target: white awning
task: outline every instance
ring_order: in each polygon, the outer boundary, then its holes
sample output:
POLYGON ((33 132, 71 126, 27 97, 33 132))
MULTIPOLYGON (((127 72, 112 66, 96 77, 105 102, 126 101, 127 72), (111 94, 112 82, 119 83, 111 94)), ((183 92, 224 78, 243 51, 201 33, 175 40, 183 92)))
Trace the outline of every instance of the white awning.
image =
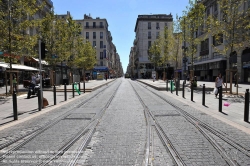
MULTIPOLYGON (((22 65, 16 64, 12 64, 12 69, 22 70, 35 71, 39 71, 39 69, 33 67, 22 65)), ((8 63, 6 63, 0 62, 0 67, 3 67, 9 69, 10 67, 8 63)))
MULTIPOLYGON (((48 65, 48 63, 46 61, 42 60, 41 59, 41 64, 48 65)), ((39 63, 39 59, 33 58, 33 59, 39 63)))

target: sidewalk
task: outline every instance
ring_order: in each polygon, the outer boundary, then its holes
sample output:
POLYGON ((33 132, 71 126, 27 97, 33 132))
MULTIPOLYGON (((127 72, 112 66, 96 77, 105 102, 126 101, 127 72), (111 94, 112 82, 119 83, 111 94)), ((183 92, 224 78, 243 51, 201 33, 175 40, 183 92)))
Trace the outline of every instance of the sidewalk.
MULTIPOLYGON (((65 100, 64 95, 64 86, 57 86, 56 89, 57 90, 56 97, 57 101, 56 99, 57 104, 56 106, 54 105, 53 88, 44 88, 43 91, 43 97, 47 99, 49 103, 49 105, 45 108, 40 111, 39 112, 52 110, 53 109, 57 107, 68 103, 78 98, 88 94, 88 92, 90 92, 107 84, 114 81, 116 79, 108 79, 107 81, 105 80, 92 80, 88 82, 85 83, 86 93, 83 93, 83 83, 81 83, 81 95, 79 95, 76 91, 74 92, 75 98, 73 98, 72 87, 72 85, 67 85, 67 101, 63 101, 65 100)), ((29 99, 27 99, 27 90, 25 87, 24 89, 22 85, 19 85, 20 89, 19 90, 23 92, 24 92, 24 94, 19 96, 17 96, 17 100, 18 120, 19 120, 29 116, 37 112, 38 112, 38 99, 36 96, 33 96, 29 99)), ((0 96, 0 126, 7 124, 13 121, 13 107, 12 96, 7 97, 7 98, 4 96, 0 96)), ((0 94, 5 94, 5 86, 4 88, 0 88, 0 94)))
MULTIPOLYGON (((136 81, 138 81, 143 83, 154 88, 154 89, 165 88, 165 91, 161 91, 161 92, 166 94, 177 100, 195 108, 200 110, 200 111, 215 117, 227 123, 250 133, 250 123, 244 122, 244 101, 245 103, 244 95, 232 95, 223 93, 222 109, 222 113, 219 112, 219 101, 212 92, 213 91, 206 91, 205 100, 205 106, 202 105, 202 91, 196 90, 194 90, 193 97, 194 102, 191 101, 191 92, 189 87, 185 87, 185 98, 182 98, 182 91, 178 91, 178 97, 175 90, 172 95, 170 91, 167 92, 166 89, 166 82, 165 82, 161 80, 153 82, 151 79, 140 79, 136 81), (231 104, 228 107, 223 104, 227 102, 231 104)), ((199 81, 197 86, 203 86, 203 84, 206 84, 206 87, 210 87, 211 89, 214 85, 214 82, 203 82, 199 81)), ((239 93, 240 93, 244 94, 246 89, 250 87, 247 85, 239 84, 239 93)), ((233 92, 235 92, 237 87, 233 87, 233 92)), ((181 84, 182 84, 183 80, 180 80, 181 84)))

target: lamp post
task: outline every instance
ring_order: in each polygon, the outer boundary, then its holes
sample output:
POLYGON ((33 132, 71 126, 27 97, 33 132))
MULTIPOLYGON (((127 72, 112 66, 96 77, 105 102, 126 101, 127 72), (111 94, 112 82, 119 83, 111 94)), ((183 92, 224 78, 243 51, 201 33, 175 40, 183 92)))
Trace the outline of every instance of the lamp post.
MULTIPOLYGON (((186 46, 185 31, 185 16, 183 19, 184 23, 183 38, 184 42, 184 46, 182 46, 182 48, 184 51, 183 56, 184 70, 184 82, 186 83, 187 76, 186 69, 186 64, 187 60, 186 55, 187 47, 186 46)), ((179 17, 180 20, 182 17, 179 17)))

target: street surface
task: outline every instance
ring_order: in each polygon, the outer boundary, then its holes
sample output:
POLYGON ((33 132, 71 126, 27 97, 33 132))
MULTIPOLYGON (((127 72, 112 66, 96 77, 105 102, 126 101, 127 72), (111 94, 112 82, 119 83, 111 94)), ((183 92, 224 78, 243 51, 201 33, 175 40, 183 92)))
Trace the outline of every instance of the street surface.
MULTIPOLYGON (((100 87, 93 92, 72 98, 68 101, 49 108, 46 113, 40 114, 43 110, 23 118, 20 122, 17 121, 4 124, 0 128, 0 165, 12 165, 16 166, 27 165, 97 165, 95 166, 104 165, 108 166, 115 165, 188 165, 192 166, 199 165, 212 165, 216 166, 221 165, 250 165, 250 124, 242 121, 241 113, 235 112, 229 115, 239 115, 234 117, 216 113, 217 101, 212 94, 208 98, 207 104, 209 108, 200 106, 201 100, 200 94, 197 92, 196 102, 191 102, 188 97, 183 99, 180 91, 178 96, 165 91, 159 91, 141 82, 123 78, 119 78, 100 87)), ((161 84, 160 82, 154 82, 155 86, 161 84)), ((186 89, 186 96, 188 96, 188 89, 186 89)), ((147 80, 149 84, 153 80, 147 80)), ((106 82, 99 82, 100 85, 106 82)), ((233 109, 231 106, 227 109, 233 109)), ((241 109, 242 105, 237 108, 241 109)))

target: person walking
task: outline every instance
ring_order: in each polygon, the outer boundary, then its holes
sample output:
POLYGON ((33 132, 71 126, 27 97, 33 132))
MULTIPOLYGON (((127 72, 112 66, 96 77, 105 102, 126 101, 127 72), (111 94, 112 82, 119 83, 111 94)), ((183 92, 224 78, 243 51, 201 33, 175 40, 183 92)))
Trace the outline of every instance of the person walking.
POLYGON ((217 96, 222 87, 222 83, 223 84, 225 88, 225 85, 223 81, 223 79, 221 73, 220 74, 219 72, 218 77, 216 77, 215 82, 215 86, 217 89, 217 93, 215 95, 216 99, 217 97, 217 96))

